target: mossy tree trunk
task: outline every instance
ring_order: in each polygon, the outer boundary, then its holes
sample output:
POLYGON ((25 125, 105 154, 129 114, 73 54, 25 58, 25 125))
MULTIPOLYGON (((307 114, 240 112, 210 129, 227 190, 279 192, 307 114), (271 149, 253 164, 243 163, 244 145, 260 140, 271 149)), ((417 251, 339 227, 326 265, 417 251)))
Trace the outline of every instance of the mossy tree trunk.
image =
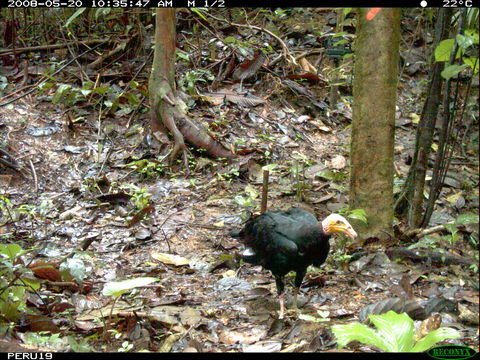
POLYGON ((195 146, 206 149, 209 154, 218 158, 232 158, 233 154, 212 138, 206 129, 190 120, 187 115, 187 106, 177 95, 175 83, 175 56, 176 42, 175 9, 156 9, 155 49, 152 70, 149 81, 149 87, 151 110, 151 123, 152 131, 170 132, 174 140, 174 146, 170 156, 171 162, 175 159, 179 152, 183 154, 184 166, 188 169, 186 140, 195 146))
POLYGON ((393 217, 393 164, 394 144, 395 110, 397 90, 400 30, 400 9, 382 8, 371 20, 367 20, 368 8, 361 8, 358 12, 357 38, 355 44, 355 61, 353 91, 354 98, 351 152, 350 207, 354 209, 361 208, 367 212, 368 225, 357 225, 361 238, 377 237, 384 240, 391 233, 393 217))

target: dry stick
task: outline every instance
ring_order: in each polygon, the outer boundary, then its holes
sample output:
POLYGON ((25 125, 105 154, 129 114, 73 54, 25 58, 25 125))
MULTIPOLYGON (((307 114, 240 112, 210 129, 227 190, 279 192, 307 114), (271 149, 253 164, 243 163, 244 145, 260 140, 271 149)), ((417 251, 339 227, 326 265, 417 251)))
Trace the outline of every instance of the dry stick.
POLYGON ((38 190, 38 180, 36 172, 32 161, 29 158, 29 164, 31 169, 34 182, 35 187, 35 191, 37 194, 38 190))
POLYGON ((70 45, 86 45, 101 44, 110 41, 110 39, 93 39, 95 40, 73 41, 61 44, 54 44, 35 46, 31 47, 27 47, 12 49, 7 49, 0 52, 0 56, 17 54, 23 52, 37 51, 57 49, 66 47, 70 45))
POLYGON ((262 190, 261 209, 261 213, 262 213, 266 212, 267 208, 268 195, 269 175, 269 170, 265 169, 263 171, 263 181, 262 190))
POLYGON ((409 237, 415 236, 417 238, 421 238, 427 235, 445 230, 446 229, 444 225, 447 225, 454 224, 454 222, 448 222, 448 223, 431 227, 426 229, 422 228, 413 229, 409 231, 405 234, 408 238, 409 237))

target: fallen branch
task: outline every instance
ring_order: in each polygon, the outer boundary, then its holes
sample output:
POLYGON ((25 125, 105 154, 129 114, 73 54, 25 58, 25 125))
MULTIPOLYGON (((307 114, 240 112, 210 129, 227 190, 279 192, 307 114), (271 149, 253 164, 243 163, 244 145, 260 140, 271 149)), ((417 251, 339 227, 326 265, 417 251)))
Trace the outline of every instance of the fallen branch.
POLYGON ((412 260, 413 262, 430 263, 438 266, 447 265, 463 265, 468 266, 477 263, 467 258, 431 251, 422 250, 420 251, 416 251, 401 247, 386 250, 385 252, 388 257, 392 260, 399 258, 412 260))
POLYGON ((405 235, 407 238, 415 237, 419 239, 425 236, 445 230, 446 230, 445 225, 451 224, 455 224, 452 222, 448 222, 448 223, 440 225, 435 226, 427 229, 421 228, 413 229, 407 232, 405 235))
POLYGON ((111 40, 109 39, 92 39, 94 40, 75 41, 59 44, 53 44, 36 46, 19 48, 13 49, 6 49, 0 50, 0 56, 11 55, 25 52, 36 51, 51 50, 63 48, 67 47, 71 45, 87 45, 102 44, 111 40))

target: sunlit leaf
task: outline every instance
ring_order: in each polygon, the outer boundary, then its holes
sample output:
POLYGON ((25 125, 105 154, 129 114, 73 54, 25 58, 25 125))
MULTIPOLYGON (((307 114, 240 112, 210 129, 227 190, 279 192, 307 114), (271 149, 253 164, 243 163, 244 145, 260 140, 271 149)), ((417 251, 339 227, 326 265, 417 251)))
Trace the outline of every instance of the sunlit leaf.
POLYGON ((461 337, 461 334, 456 330, 452 328, 442 327, 431 332, 421 339, 416 343, 412 350, 414 352, 423 352, 429 349, 439 342, 448 339, 453 339, 461 337))
POLYGON ((447 61, 450 59, 450 55, 454 45, 454 39, 447 39, 440 42, 440 43, 435 50, 435 59, 437 62, 440 61, 447 61))
POLYGON ((191 262, 188 259, 178 255, 165 253, 154 252, 151 254, 152 258, 165 264, 179 266, 187 265, 191 262))
POLYGON ((15 244, 10 244, 6 245, 4 244, 0 244, 0 254, 6 255, 9 259, 14 259, 18 256, 23 254, 25 252, 19 245, 15 244))
POLYGON ((464 57, 463 59, 465 64, 467 65, 473 70, 474 74, 477 74, 479 70, 479 61, 478 57, 471 57, 473 58, 464 57))
POLYGON ((120 281, 114 282, 110 282, 106 283, 103 289, 102 294, 106 296, 110 296, 119 297, 124 293, 133 289, 137 287, 145 286, 153 282, 160 281, 160 279, 152 277, 142 277, 138 278, 120 281))
POLYGON ((459 216, 458 217, 455 221, 455 224, 459 225, 459 224, 463 225, 470 224, 478 224, 479 222, 479 216, 478 214, 468 213, 467 214, 463 214, 459 216))
POLYGON ((462 71, 469 66, 465 65, 467 64, 463 64, 461 65, 450 65, 445 68, 441 73, 441 75, 443 78, 448 80, 462 71))
POLYGON ((332 326, 332 331, 335 335, 339 348, 341 348, 353 341, 357 341, 375 346, 381 350, 388 352, 420 352, 425 351, 434 346, 437 342, 460 337, 459 331, 449 328, 440 328, 431 332, 421 339, 416 343, 414 343, 415 327, 412 319, 406 313, 398 314, 393 311, 380 315, 369 315, 370 321, 377 327, 377 331, 363 324, 357 322, 344 325, 338 325, 332 326))

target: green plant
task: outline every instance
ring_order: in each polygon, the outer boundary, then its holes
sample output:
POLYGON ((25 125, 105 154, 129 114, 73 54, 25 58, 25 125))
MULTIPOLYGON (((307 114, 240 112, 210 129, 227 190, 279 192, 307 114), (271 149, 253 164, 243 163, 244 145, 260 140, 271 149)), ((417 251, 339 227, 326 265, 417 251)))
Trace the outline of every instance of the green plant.
POLYGON ((151 178, 160 175, 164 174, 166 168, 165 164, 160 162, 156 160, 140 159, 142 160, 138 160, 128 163, 127 167, 137 172, 141 175, 146 178, 151 178))
POLYGON ((259 195, 255 188, 248 184, 245 188, 244 192, 246 196, 245 197, 240 195, 235 196, 234 201, 239 205, 248 208, 250 208, 254 206, 254 201, 259 195))
POLYGON ((22 339, 25 343, 33 346, 38 347, 46 348, 58 351, 65 351, 70 347, 71 351, 76 352, 91 352, 92 350, 87 340, 81 339, 77 342, 73 336, 67 336, 59 337, 62 335, 59 333, 52 334, 47 331, 42 331, 40 332, 28 332, 23 335, 22 339))
POLYGON ((458 226, 461 225, 474 224, 478 224, 479 222, 479 216, 480 215, 468 213, 470 214, 463 214, 457 217, 457 219, 453 222, 455 223, 450 223, 444 224, 444 226, 450 233, 451 234, 444 237, 441 238, 445 240, 446 240, 450 243, 454 243, 459 240, 458 231, 458 226))
POLYGON ((111 333, 116 333, 116 331, 109 329, 113 312, 113 310, 117 300, 125 293, 138 287, 149 285, 153 282, 160 281, 160 279, 152 277, 140 277, 137 278, 119 281, 113 281, 106 283, 103 289, 102 294, 105 296, 113 296, 114 298, 111 309, 108 321, 105 326, 104 334, 111 333))
POLYGON ((438 62, 447 62, 450 60, 450 56, 456 42, 458 46, 458 50, 456 55, 456 59, 462 59, 464 63, 460 65, 454 64, 448 66, 443 70, 441 74, 445 79, 449 79, 469 67, 475 75, 479 70, 478 56, 473 55, 477 53, 472 51, 471 57, 468 51, 470 47, 475 48, 479 43, 479 34, 477 30, 469 29, 463 34, 457 34, 455 39, 453 38, 441 41, 435 50, 435 60, 438 62))
POLYGON ((131 344, 127 341, 124 341, 122 344, 122 348, 121 346, 118 350, 118 352, 128 352, 133 348, 133 344, 131 344))
POLYGON ((13 207, 10 200, 7 196, 1 195, 0 198, 0 225, 3 225, 9 222, 14 221, 13 211, 13 207))
POLYGON ((240 174, 238 169, 234 168, 233 168, 228 171, 229 172, 221 173, 217 173, 217 178, 218 176, 219 180, 226 181, 230 183, 234 178, 239 176, 240 174))
POLYGON ((352 219, 357 220, 365 224, 368 224, 367 215, 364 209, 357 209, 349 210, 348 208, 344 208, 339 210, 339 213, 349 219, 352 219))
POLYGON ((270 141, 274 142, 276 140, 275 137, 269 135, 263 134, 257 134, 257 137, 270 141))
POLYGON ((131 196, 131 200, 135 205, 137 209, 137 210, 141 210, 149 206, 152 194, 147 191, 149 190, 145 188, 141 188, 133 184, 126 184, 119 187, 126 190, 131 196))
POLYGON ((413 320, 405 313, 397 314, 393 310, 381 315, 369 315, 369 319, 376 326, 377 331, 365 325, 357 322, 349 324, 332 326, 332 331, 335 335, 339 348, 342 348, 352 341, 357 341, 374 346, 381 350, 388 352, 422 352, 428 350, 438 342, 448 339, 460 338, 461 334, 456 330, 451 328, 442 327, 430 332, 426 336, 415 342, 415 328, 413 320))
POLYGON ((318 175, 328 180, 330 180, 336 183, 340 183, 344 181, 345 180, 347 176, 344 172, 337 170, 326 170, 322 172, 318 175))
POLYGON ((28 252, 22 249, 18 244, 0 244, 0 322, 8 321, 15 321, 19 319, 22 313, 27 311, 25 299, 27 289, 31 289, 35 291, 39 289, 40 285, 39 281, 35 279, 30 269, 26 268, 21 262, 17 262, 18 257, 28 252))
MULTIPOLYGON (((179 85, 184 91, 190 95, 197 95, 197 92, 195 86, 196 83, 199 82, 207 83, 207 80, 212 82, 215 78, 213 74, 209 70, 201 69, 194 69, 196 70, 191 70, 185 73, 183 77, 179 80, 179 85)), ((193 104, 187 104, 190 106, 193 104)))

